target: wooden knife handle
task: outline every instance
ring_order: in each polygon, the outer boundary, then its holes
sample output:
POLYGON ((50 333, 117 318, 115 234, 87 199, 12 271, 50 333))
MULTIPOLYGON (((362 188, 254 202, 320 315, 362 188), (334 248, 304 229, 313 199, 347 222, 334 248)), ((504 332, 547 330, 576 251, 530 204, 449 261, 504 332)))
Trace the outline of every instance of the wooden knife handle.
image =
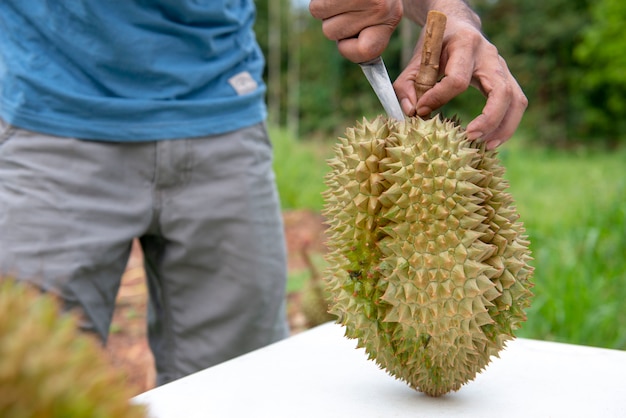
POLYGON ((418 101, 424 93, 434 86, 438 79, 439 73, 439 65, 442 48, 443 38, 447 19, 445 14, 437 11, 429 11, 424 29, 424 41, 422 50, 420 70, 416 77, 414 84, 418 101))

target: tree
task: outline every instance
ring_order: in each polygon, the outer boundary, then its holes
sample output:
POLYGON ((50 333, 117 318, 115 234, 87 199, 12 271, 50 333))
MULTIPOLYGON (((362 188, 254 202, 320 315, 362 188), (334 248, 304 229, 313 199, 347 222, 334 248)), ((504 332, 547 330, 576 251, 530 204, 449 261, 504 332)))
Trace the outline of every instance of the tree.
POLYGON ((626 140, 626 78, 626 39, 623 35, 623 26, 626 21, 626 3, 622 0, 599 0, 591 4, 592 23, 584 30, 582 41, 575 50, 575 56, 584 68, 579 86, 583 105, 588 108, 584 119, 589 136, 603 135, 607 137, 611 143, 615 144, 619 139, 626 140))
MULTIPOLYGON (((339 55, 335 43, 324 37, 320 22, 314 19, 306 8, 296 7, 288 0, 257 0, 257 23, 255 29, 259 43, 267 59, 265 78, 268 85, 268 104, 271 122, 298 128, 298 133, 307 136, 318 132, 326 137, 341 135, 345 129, 363 116, 372 116, 383 111, 359 67, 339 55)), ((394 35, 393 46, 384 54, 392 65, 390 71, 396 73, 399 66, 400 47, 395 46, 399 35, 394 35)))
MULTIPOLYGON (((478 0, 473 0, 472 5, 482 18, 484 32, 498 48, 529 99, 529 107, 520 127, 539 143, 561 146, 582 140, 610 141, 625 140, 626 132, 624 125, 626 86, 625 78, 626 41, 620 32, 626 13, 624 0, 478 0)), ((373 117, 383 111, 359 67, 340 56, 334 43, 323 36, 320 22, 311 17, 306 7, 293 7, 293 0, 258 0, 257 37, 268 59, 268 99, 272 122, 287 125, 304 137, 318 132, 326 137, 340 135, 360 117, 373 117)), ((383 57, 393 80, 406 65, 407 55, 415 44, 419 31, 403 23, 403 27, 395 32, 383 57)), ((471 89, 444 107, 443 112, 446 116, 458 115, 464 124, 480 113, 485 101, 477 90, 471 89)))

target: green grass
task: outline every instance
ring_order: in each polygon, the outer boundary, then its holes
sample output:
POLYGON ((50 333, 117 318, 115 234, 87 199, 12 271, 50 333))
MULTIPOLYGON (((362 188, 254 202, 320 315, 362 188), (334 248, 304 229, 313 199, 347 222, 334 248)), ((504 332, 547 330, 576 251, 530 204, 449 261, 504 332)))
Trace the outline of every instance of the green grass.
MULTIPOLYGON (((507 170, 506 176, 531 242, 535 266, 533 303, 528 311, 528 320, 517 334, 524 337, 622 349, 626 349, 626 150, 610 152, 569 152, 530 148, 520 139, 513 139, 501 148, 500 156, 507 170)), ((275 132, 276 168, 281 196, 286 208, 304 208, 320 210, 323 204, 320 194, 324 189, 323 176, 328 171, 325 161, 331 154, 329 145, 296 140, 281 132, 275 132)), ((305 279, 297 276, 291 286, 296 287, 305 279)))
POLYGON ((274 149, 274 168, 283 209, 299 209, 304 208, 321 211, 323 204, 321 193, 325 189, 324 177, 329 170, 325 160, 333 156, 329 143, 320 143, 320 141, 305 141, 299 140, 285 130, 269 129, 274 149))
POLYGON ((516 148, 502 152, 502 157, 521 218, 527 228, 534 257, 535 275, 534 301, 528 312, 528 320, 518 335, 527 337, 614 348, 626 349, 626 152, 602 153, 572 153, 516 148))

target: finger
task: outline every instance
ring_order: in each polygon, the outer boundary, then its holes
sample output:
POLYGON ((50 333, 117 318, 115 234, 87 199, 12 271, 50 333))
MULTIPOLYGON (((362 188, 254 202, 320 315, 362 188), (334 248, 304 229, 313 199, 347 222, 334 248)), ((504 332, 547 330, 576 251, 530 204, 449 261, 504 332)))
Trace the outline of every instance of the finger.
POLYGON ((458 48, 454 51, 456 45, 450 44, 444 51, 442 55, 441 61, 444 77, 422 96, 416 105, 418 115, 425 116, 444 105, 457 96, 467 90, 472 79, 472 73, 475 63, 471 48, 458 48))
POLYGON ((438 109, 463 92, 469 87, 470 81, 465 75, 457 74, 447 75, 437 83, 420 98, 416 105, 417 114, 421 116, 425 116, 438 109))
POLYGON ((395 27, 384 25, 378 25, 365 28, 359 34, 357 38, 343 39, 338 42, 338 49, 342 56, 353 62, 358 63, 369 61, 381 55, 387 46, 392 33, 395 27))
POLYGON ((309 5, 309 10, 314 17, 323 21, 322 29, 326 37, 332 40, 338 41, 358 36, 365 28, 376 26, 388 26, 394 29, 400 22, 402 15, 402 3, 397 0, 345 0, 341 1, 325 0, 312 0, 309 5))
POLYGON ((395 91, 398 97, 406 114, 411 115, 416 112, 421 116, 425 116, 444 105, 458 95, 465 91, 469 87, 472 75, 471 69, 474 63, 466 63, 467 57, 463 57, 457 56, 454 61, 449 61, 446 66, 446 76, 422 96, 417 103, 414 82, 419 71, 420 67, 419 51, 414 58, 404 71, 398 78, 394 84, 395 91))
POLYGON ((411 70, 407 67, 403 73, 397 78, 393 84, 394 90, 399 101, 404 114, 408 116, 414 116, 416 112, 415 104, 417 99, 414 84, 415 76, 416 72, 411 70))
POLYGON ((495 133, 502 123, 511 103, 511 98, 507 87, 499 87, 491 90, 488 94, 486 103, 481 114, 472 121, 471 121, 466 130, 469 140, 480 138, 484 140, 493 139, 495 133))
POLYGON ((522 93, 512 100, 511 105, 508 109, 499 127, 491 133, 485 136, 484 138, 487 143, 487 148, 492 149, 502 144, 512 137, 520 123, 523 115, 527 107, 528 102, 524 94, 522 93))
POLYGON ((481 76, 479 80, 487 94, 487 100, 482 113, 467 126, 468 139, 481 138, 487 142, 494 141, 503 142, 512 136, 518 125, 527 106, 527 100, 517 82, 508 70, 502 58, 500 58, 500 70, 495 73, 495 77, 488 78, 481 76))
POLYGON ((335 16, 352 11, 356 8, 353 2, 348 0, 344 1, 324 0, 311 0, 309 4, 309 11, 312 16, 317 19, 322 20, 328 19, 335 16))
POLYGON ((324 34, 328 39, 336 41, 357 37, 361 31, 368 27, 377 25, 379 22, 372 18, 371 13, 367 13, 366 11, 350 11, 352 12, 339 14, 325 19, 322 22, 322 30, 324 34))
POLYGON ((496 148, 501 145, 502 142, 497 140, 493 140, 491 141, 487 141, 485 145, 486 149, 488 150, 492 150, 496 148))
POLYGON ((414 84, 420 69, 421 63, 421 57, 422 43, 420 39, 414 51, 414 54, 405 68, 396 79, 393 84, 394 90, 399 101, 404 114, 408 116, 414 116, 416 112, 416 107, 415 107, 417 100, 415 86, 414 84))

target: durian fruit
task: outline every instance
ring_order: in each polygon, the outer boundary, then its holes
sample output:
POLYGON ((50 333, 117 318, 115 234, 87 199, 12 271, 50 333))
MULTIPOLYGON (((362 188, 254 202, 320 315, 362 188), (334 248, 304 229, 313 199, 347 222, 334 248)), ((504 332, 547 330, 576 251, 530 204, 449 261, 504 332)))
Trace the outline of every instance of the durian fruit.
POLYGON ((137 418, 146 416, 145 407, 131 404, 129 400, 132 395, 123 375, 111 367, 103 352, 94 339, 77 331, 77 317, 59 313, 57 301, 49 294, 43 294, 21 282, 0 278, 0 418, 82 418, 86 417, 113 418, 137 418))
POLYGON ((505 345, 526 318, 524 310, 530 305, 532 267, 528 241, 503 177, 504 170, 495 153, 467 139, 463 130, 453 122, 436 117, 425 121, 416 117, 400 121, 379 117, 371 121, 366 120, 349 129, 335 148, 336 156, 328 162, 332 168, 326 179, 324 214, 329 225, 326 281, 332 300, 330 312, 336 315, 348 338, 355 338, 373 360, 390 374, 429 395, 438 396, 456 390, 476 376, 505 345))

